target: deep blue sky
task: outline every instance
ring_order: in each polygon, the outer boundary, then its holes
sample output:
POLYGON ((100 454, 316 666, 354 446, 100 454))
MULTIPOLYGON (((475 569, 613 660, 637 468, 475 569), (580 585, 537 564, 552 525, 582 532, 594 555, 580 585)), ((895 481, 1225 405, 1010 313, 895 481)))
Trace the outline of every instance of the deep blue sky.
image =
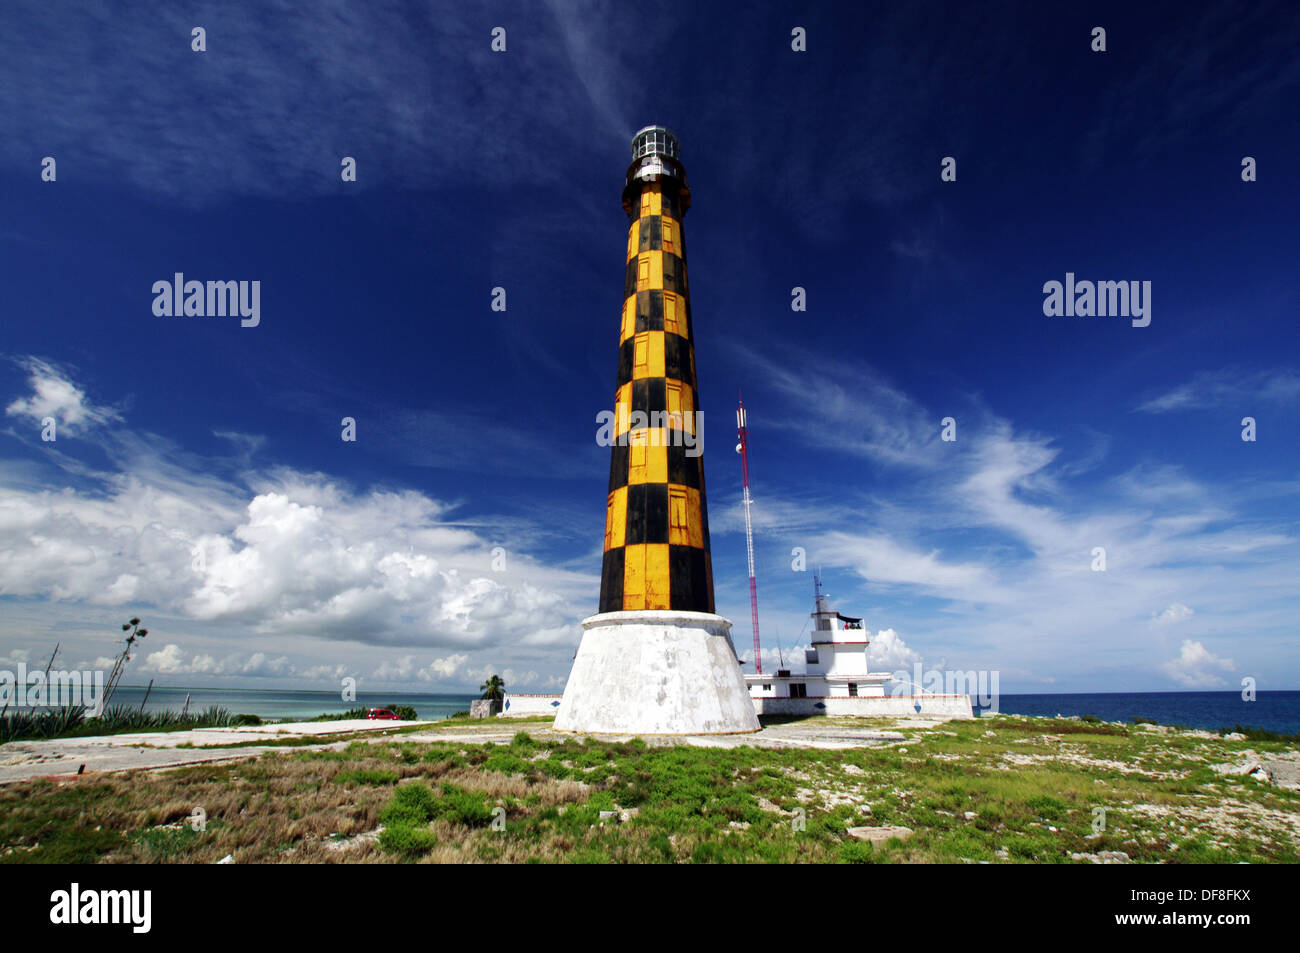
POLYGON ((41 658, 60 639, 69 665, 108 656, 119 615, 143 614, 153 633, 131 672, 169 684, 332 687, 346 674, 371 687, 458 690, 501 670, 516 689, 558 690, 598 590, 608 450, 595 445, 595 415, 612 403, 626 223, 619 200, 632 132, 654 121, 676 130, 693 193, 687 233, 718 606, 751 651, 733 411, 741 387, 749 409, 764 647, 805 643, 812 574, 791 571, 791 548, 803 546, 838 607, 876 632, 871 665, 999 670, 1002 691, 1139 690, 1300 686, 1297 265, 1300 14, 1293 5, 1050 5, 496 4, 438 9, 412 4, 165 4, 92 13, 28 2, 8 10, 0 51, 0 268, 8 311, 0 344, 0 663, 41 658), (151 285, 179 271, 198 280, 260 280, 261 322, 153 315, 151 285), (1043 283, 1077 278, 1152 282, 1151 326, 1115 317, 1045 317, 1043 283), (341 157, 356 157, 358 182, 340 182, 341 157), (340 441, 341 417, 357 418, 357 442, 340 441), (940 182, 942 157, 956 157, 957 182, 940 182), (806 288, 808 312, 791 312, 792 287, 806 288), (207 52, 191 51, 191 27, 207 29, 207 52), (1242 157, 1257 159, 1258 182, 1241 181, 1242 157), (42 157, 57 159, 57 182, 41 182, 42 157), (41 418, 59 421, 55 443, 40 440, 41 418), (791 51, 792 28, 807 29, 807 52, 791 51), (1107 52, 1091 51, 1093 26, 1106 28, 1107 52), (958 440, 938 440, 946 416, 957 419, 958 440), (508 311, 489 309, 495 286, 506 288, 508 311), (1244 416, 1257 419, 1258 440, 1241 441, 1244 416), (489 49, 495 26, 506 27, 507 51, 489 49), (1106 548, 1107 571, 1093 572, 1093 547, 1106 548))

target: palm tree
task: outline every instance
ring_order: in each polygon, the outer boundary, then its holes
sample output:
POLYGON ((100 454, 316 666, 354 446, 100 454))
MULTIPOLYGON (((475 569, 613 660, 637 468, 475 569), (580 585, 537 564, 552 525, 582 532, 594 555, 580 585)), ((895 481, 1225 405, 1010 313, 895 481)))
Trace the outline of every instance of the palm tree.
POLYGON ((489 700, 498 703, 503 702, 505 691, 505 684, 499 676, 494 674, 484 683, 479 687, 482 692, 481 698, 489 700))

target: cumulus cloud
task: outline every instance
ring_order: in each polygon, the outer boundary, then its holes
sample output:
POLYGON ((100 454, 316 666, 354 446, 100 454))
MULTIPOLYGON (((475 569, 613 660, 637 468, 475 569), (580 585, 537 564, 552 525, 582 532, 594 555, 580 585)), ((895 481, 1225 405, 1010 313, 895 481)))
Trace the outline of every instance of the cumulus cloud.
MULTIPOLYGON (((21 485, 0 481, 0 595, 130 607, 144 600, 158 610, 200 622, 236 624, 263 636, 303 636, 377 645, 472 647, 501 643, 542 647, 575 638, 582 604, 596 587, 595 576, 546 566, 523 553, 512 553, 509 573, 491 572, 493 541, 455 523, 451 505, 414 491, 354 490, 322 476, 284 469, 240 472, 223 481, 215 473, 217 461, 183 455, 154 438, 121 428, 101 444, 118 468, 90 473, 60 457, 53 458, 77 486, 21 485)), ((42 362, 33 361, 34 373, 54 387, 37 386, 37 396, 12 402, 9 413, 58 413, 81 427, 111 416, 85 399, 83 390, 42 362)), ((159 672, 182 663, 172 655, 154 653, 159 672)), ((275 663, 265 656, 253 665, 260 673, 275 663)))
POLYGON ((167 643, 162 650, 148 654, 140 668, 146 672, 155 672, 161 675, 229 675, 253 677, 282 677, 298 673, 287 656, 271 657, 260 651, 247 655, 234 653, 219 661, 209 654, 196 653, 187 657, 185 652, 176 643, 167 643))
POLYGON ((1176 624, 1192 616, 1195 612, 1184 604, 1175 602, 1165 609, 1152 617, 1151 626, 1163 626, 1176 624))
POLYGON ((304 680, 317 682, 324 681, 339 681, 347 675, 348 671, 347 665, 339 664, 333 665, 323 664, 306 668, 299 673, 304 680))
POLYGON ((381 680, 409 680, 415 672, 414 657, 410 655, 406 655, 397 659, 383 662, 374 671, 374 677, 381 680))
POLYGON ((464 654, 452 654, 445 657, 435 659, 421 675, 430 678, 450 678, 469 660, 469 656, 464 654))
POLYGON ((10 648, 5 656, 0 657, 0 670, 12 671, 16 669, 20 663, 30 665, 31 661, 30 651, 18 648, 10 648))
POLYGON ((921 661, 921 655, 909 647, 893 628, 877 631, 874 636, 869 636, 869 661, 871 670, 878 672, 895 672, 901 670, 910 670, 914 663, 921 661))
POLYGON ((1206 649, 1200 641, 1185 640, 1182 644, 1179 656, 1163 665, 1163 669, 1168 676, 1186 688, 1207 688, 1221 685, 1226 682, 1217 672, 1222 671, 1231 671, 1235 666, 1231 659, 1219 658, 1206 649))

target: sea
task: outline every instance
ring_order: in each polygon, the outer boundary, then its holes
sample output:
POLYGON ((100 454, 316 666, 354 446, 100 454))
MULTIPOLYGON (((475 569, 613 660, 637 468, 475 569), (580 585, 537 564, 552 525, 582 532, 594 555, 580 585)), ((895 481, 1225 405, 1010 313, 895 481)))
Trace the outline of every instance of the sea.
MULTIPOLYGON (((1253 701, 1244 701, 1239 691, 1215 692, 1190 692, 1029 694, 1001 694, 996 710, 1003 713, 1042 716, 1095 716, 1106 721, 1128 722, 1137 716, 1161 723, 1207 729, 1232 728, 1239 725, 1289 734, 1300 733, 1300 691, 1259 691, 1253 701)), ((386 707, 392 704, 411 705, 423 719, 437 720, 468 709, 476 694, 429 694, 359 691, 355 701, 343 702, 338 692, 280 690, 241 690, 155 686, 147 697, 146 710, 182 710, 188 697, 190 710, 219 706, 236 713, 253 713, 265 719, 307 720, 322 714, 340 713, 355 707, 386 707)), ((145 686, 120 686, 110 704, 139 706, 145 699, 145 686)))
POLYGON ((1288 734, 1300 733, 1300 691, 1258 691, 1253 701, 1243 700, 1241 691, 1201 692, 1027 694, 1003 694, 998 698, 997 711, 1002 713, 1038 716, 1077 716, 1092 715, 1106 721, 1131 722, 1136 716, 1160 723, 1213 730, 1224 727, 1232 728, 1238 725, 1288 734))
POLYGON ((358 707, 386 708, 392 705, 410 705, 422 719, 439 720, 457 712, 467 711, 478 694, 429 694, 357 691, 355 700, 343 701, 340 692, 285 690, 245 690, 155 686, 150 690, 143 686, 119 686, 108 705, 140 706, 143 701, 146 711, 183 711, 187 700, 191 712, 214 706, 228 709, 232 714, 249 713, 270 720, 309 720, 323 714, 339 714, 358 707))

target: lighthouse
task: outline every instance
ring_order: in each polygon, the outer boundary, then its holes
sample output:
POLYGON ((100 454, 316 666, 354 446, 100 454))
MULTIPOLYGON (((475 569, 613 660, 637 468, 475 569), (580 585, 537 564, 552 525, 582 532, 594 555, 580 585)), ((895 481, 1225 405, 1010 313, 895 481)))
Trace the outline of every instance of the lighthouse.
POLYGON ((713 734, 757 731, 760 727, 730 636, 731 621, 715 613, 703 460, 703 419, 699 407, 683 219, 692 202, 677 137, 663 126, 647 126, 635 134, 621 202, 629 220, 619 334, 610 464, 598 613, 582 621, 584 631, 555 721, 556 730, 622 734, 713 734))

